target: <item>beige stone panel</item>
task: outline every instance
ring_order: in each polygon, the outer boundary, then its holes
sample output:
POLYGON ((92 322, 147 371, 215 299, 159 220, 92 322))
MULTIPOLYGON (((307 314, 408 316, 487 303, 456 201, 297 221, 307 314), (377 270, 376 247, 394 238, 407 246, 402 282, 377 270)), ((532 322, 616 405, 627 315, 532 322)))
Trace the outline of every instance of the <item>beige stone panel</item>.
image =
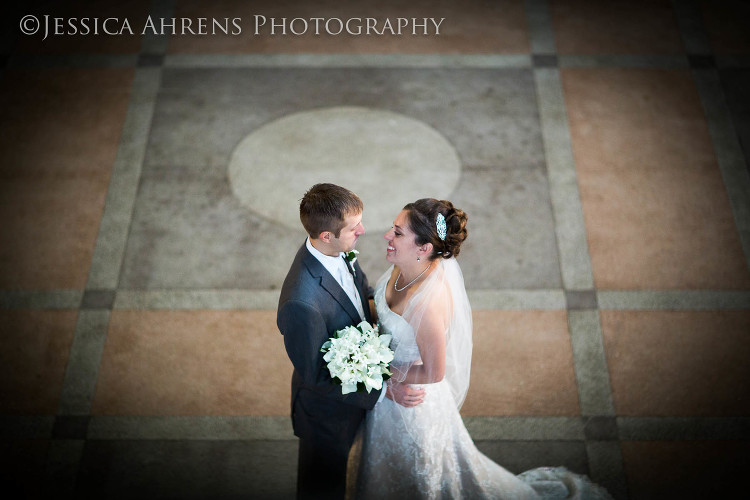
POLYGON ((721 176, 698 95, 689 70, 607 69, 564 69, 562 79, 590 254, 597 288, 624 289, 742 289, 750 286, 750 278, 727 194, 721 176))
POLYGON ((750 400, 747 396, 747 382, 750 378, 750 344, 746 335, 750 330, 750 311, 601 311, 601 317, 605 351, 609 369, 614 402, 617 415, 627 416, 744 416, 750 412, 750 400))
POLYGON ((104 415, 288 415, 292 366, 286 355, 282 337, 275 324, 276 311, 113 311, 98 380, 92 414, 104 415))
POLYGON ((644 0, 595 2, 584 0, 552 0, 550 4, 550 12, 558 53, 587 55, 594 54, 672 54, 684 52, 674 13, 668 0, 644 0))
POLYGON ((7 310, 0 313, 0 414, 9 415, 54 415, 57 411, 65 372, 73 339, 77 317, 77 311, 62 310, 54 311, 7 310))
MULTIPOLYGON (((206 27, 209 33, 214 29, 215 35, 177 35, 170 38, 168 52, 173 53, 381 53, 529 53, 529 42, 523 3, 519 0, 492 2, 471 0, 458 3, 448 0, 403 2, 396 0, 373 2, 359 1, 289 2, 226 0, 208 3, 197 0, 177 1, 176 14, 179 18, 196 19, 202 17, 216 19, 224 26, 226 17, 231 21, 223 28, 233 32, 242 31, 239 35, 226 35, 218 28, 206 27), (423 35, 424 28, 418 28, 418 34, 413 36, 411 24, 401 35, 391 36, 388 30, 385 35, 366 34, 366 20, 369 16, 377 19, 376 31, 382 32, 387 18, 397 30, 397 18, 417 18, 421 24, 424 18, 433 18, 440 24, 439 35, 435 35, 434 25, 428 20, 428 36, 423 35), (345 28, 341 35, 327 35, 325 23, 330 19, 340 19, 344 21, 363 18, 361 35, 348 35, 345 28), (282 27, 275 28, 275 35, 271 35, 272 17, 278 24, 286 17, 286 35, 282 35, 282 27), (296 35, 291 30, 301 34, 305 27, 301 21, 290 22, 296 18, 305 19, 308 24, 307 33, 296 35), (256 28, 256 15, 265 17, 266 25, 256 28), (319 25, 319 34, 315 35, 315 22, 310 18, 323 18, 319 25), (239 31, 231 22, 238 17, 239 31)), ((329 31, 336 32, 341 28, 336 21, 331 21, 329 31)), ((356 24, 350 24, 352 31, 357 31, 356 24)))
POLYGON ((128 104, 133 69, 52 69, 48 70, 7 70, 0 85, 0 106, 3 110, 0 126, 0 201, 0 218, 3 222, 0 239, 0 286, 19 289, 72 289, 84 287, 104 205, 108 185, 128 104))
POLYGON ((576 415, 580 413, 571 346, 565 311, 474 311, 473 350, 471 385, 461 413, 466 416, 493 415, 512 416, 563 416, 576 415))

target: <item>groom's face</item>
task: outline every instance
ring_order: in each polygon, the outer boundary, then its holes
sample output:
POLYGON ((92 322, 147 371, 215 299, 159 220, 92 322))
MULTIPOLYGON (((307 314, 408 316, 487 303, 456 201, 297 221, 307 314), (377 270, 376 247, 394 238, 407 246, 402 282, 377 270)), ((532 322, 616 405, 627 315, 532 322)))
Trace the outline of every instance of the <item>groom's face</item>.
POLYGON ((354 214, 351 214, 345 218, 344 227, 342 228, 338 237, 333 237, 332 242, 335 246, 337 251, 342 252, 347 252, 353 250, 359 237, 365 233, 365 229, 362 223, 362 212, 354 214))

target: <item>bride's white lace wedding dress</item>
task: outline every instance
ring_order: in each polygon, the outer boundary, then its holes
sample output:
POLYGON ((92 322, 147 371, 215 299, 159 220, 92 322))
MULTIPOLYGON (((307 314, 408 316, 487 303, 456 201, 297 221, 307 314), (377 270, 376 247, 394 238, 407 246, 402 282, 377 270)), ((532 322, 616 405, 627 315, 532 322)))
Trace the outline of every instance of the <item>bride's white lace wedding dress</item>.
MULTIPOLYGON (((421 385, 427 390, 424 402, 413 408, 404 408, 386 398, 368 413, 363 429, 361 458, 356 488, 356 498, 389 499, 507 499, 511 500, 534 499, 604 499, 611 498, 603 489, 589 482, 586 477, 574 474, 563 468, 541 468, 516 476, 489 459, 476 448, 462 421, 450 383, 446 378, 437 383, 421 385)), ((419 355, 413 327, 401 316, 391 311, 385 299, 385 287, 391 274, 390 270, 379 281, 374 295, 381 332, 392 334, 391 346, 397 354, 393 364, 411 363, 418 359, 419 355)))

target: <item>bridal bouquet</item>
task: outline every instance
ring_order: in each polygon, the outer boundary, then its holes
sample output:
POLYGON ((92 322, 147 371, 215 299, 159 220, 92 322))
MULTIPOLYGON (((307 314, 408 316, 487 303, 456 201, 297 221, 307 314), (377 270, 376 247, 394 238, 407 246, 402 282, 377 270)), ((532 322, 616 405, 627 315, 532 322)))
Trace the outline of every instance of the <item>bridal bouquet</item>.
POLYGON ((335 332, 333 336, 320 347, 333 381, 342 385, 342 394, 365 390, 369 393, 373 388, 381 389, 384 380, 390 379, 389 363, 393 360, 394 354, 389 347, 391 335, 386 334, 380 335, 377 325, 373 326, 364 321, 355 326, 349 326, 335 332))

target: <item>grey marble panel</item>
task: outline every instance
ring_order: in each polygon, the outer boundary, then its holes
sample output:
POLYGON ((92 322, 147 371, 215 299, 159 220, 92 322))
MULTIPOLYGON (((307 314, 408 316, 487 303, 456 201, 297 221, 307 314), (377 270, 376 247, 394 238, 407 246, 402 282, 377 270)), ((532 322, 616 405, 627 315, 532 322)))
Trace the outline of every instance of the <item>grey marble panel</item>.
MULTIPOLYGON (((693 69, 693 76, 701 101, 708 125, 717 160, 732 208, 740 239, 748 265, 750 267, 750 177, 747 165, 747 158, 740 141, 740 137, 734 125, 738 115, 733 116, 727 106, 727 100, 724 95, 719 73, 712 69, 693 69)), ((735 100, 740 100, 735 96, 746 95, 747 91, 734 92, 735 100)))
POLYGON ((323 67, 340 68, 347 67, 360 68, 364 67, 395 68, 475 67, 483 68, 516 67, 530 67, 531 57, 526 54, 406 54, 400 53, 382 54, 370 53, 346 54, 306 53, 256 54, 166 54, 165 65, 172 67, 191 68, 236 68, 259 67, 323 67))
POLYGON ((297 232, 286 229, 279 224, 247 211, 232 194, 223 169, 212 167, 188 166, 161 166, 148 168, 143 174, 120 281, 122 287, 131 289, 190 288, 268 289, 280 286, 297 249, 304 240, 302 228, 297 232))
POLYGON ((588 441, 586 444, 586 449, 589 462, 589 476, 592 481, 606 489, 617 500, 628 498, 627 481, 623 461, 620 443, 615 441, 588 441))
MULTIPOLYGON (((305 233, 285 228, 242 207, 232 195, 226 169, 233 150, 245 136, 267 122, 295 112, 321 107, 351 105, 392 111, 417 119, 436 129, 457 148, 465 172, 454 196, 458 205, 469 210, 473 230, 466 248, 467 285, 476 288, 558 288, 560 283, 532 72, 517 68, 437 68, 423 69, 381 68, 258 68, 190 69, 164 68, 119 287, 135 289, 193 288, 273 289, 279 287, 305 233)), ((373 282, 386 267, 382 234, 367 234, 359 244, 363 266, 373 282)), ((388 197, 388 186, 399 179, 376 179, 388 197)), ((414 200, 394 200, 397 207, 414 200)), ((280 200, 285 203, 295 203, 299 200, 280 200)))
POLYGON ((81 302, 81 309, 112 309, 115 298, 115 292, 112 290, 86 290, 83 295, 81 302))
POLYGON ((206 290, 193 289, 189 290, 155 290, 147 291, 119 290, 114 305, 115 309, 188 309, 235 310, 276 309, 280 294, 278 290, 274 291, 252 290, 206 290))
POLYGON ((85 446, 85 441, 78 439, 55 439, 50 444, 45 471, 44 488, 46 491, 46 497, 71 497, 75 487, 76 479, 82 454, 85 446))
POLYGON ((650 290, 638 291, 616 290, 597 291, 597 301, 600 309, 631 310, 721 310, 744 309, 750 308, 750 293, 743 291, 702 290, 650 290))
POLYGON ((719 72, 727 103, 733 122, 745 159, 745 164, 750 173, 750 69, 746 68, 740 69, 726 69, 719 72))
POLYGON ((478 441, 529 440, 540 441, 544 440, 557 441, 581 441, 585 440, 584 428, 582 420, 576 417, 509 417, 487 416, 485 417, 463 417, 464 424, 474 440, 478 441))
POLYGON ((544 0, 525 0, 524 5, 526 17, 528 25, 531 49, 534 54, 544 53, 549 54, 556 52, 554 33, 550 17, 548 1, 544 0))
POLYGON ((218 416, 176 416, 172 417, 104 416, 92 417, 87 438, 95 440, 127 439, 134 440, 144 440, 148 439, 161 440, 273 440, 282 441, 295 440, 290 417, 252 416, 240 417, 218 416))
POLYGON ((28 416, 0 415, 0 440, 27 439, 47 439, 51 437, 55 421, 55 416, 28 416))
POLYGON ((81 68, 123 68, 132 67, 137 64, 138 56, 134 54, 29 54, 15 53, 9 57, 8 66, 16 68, 35 68, 33 69, 70 67, 81 68))
POLYGON ((703 16, 700 10, 700 5, 696 2, 672 0, 671 5, 673 11, 678 25, 683 43, 688 54, 711 54, 710 42, 706 34, 704 25, 703 16))
POLYGON ((471 305, 474 310, 483 309, 511 310, 526 309, 547 310, 566 309, 566 300, 564 290, 469 290, 468 295, 471 305))
POLYGON ((464 210, 469 216, 469 235, 458 258, 463 270, 467 287, 473 289, 543 289, 558 288, 562 286, 551 205, 545 168, 539 165, 522 168, 465 169, 460 183, 453 197, 454 204, 464 210))
POLYGON ((662 440, 666 441, 675 440, 750 440, 750 417, 715 417, 711 418, 681 417, 617 417, 621 440, 643 441, 648 440, 662 440))
POLYGON ((607 361, 604 351, 599 313, 597 310, 571 310, 567 313, 575 366, 576 377, 582 414, 589 416, 611 416, 615 413, 607 361))
POLYGON ((116 288, 127 240, 143 160, 149 137, 149 125, 152 119, 155 99, 160 83, 160 68, 138 68, 134 81, 128 110, 114 165, 98 235, 89 273, 87 289, 112 289, 116 288))
POLYGON ((95 392, 98 371, 106 338, 110 315, 110 310, 100 309, 96 310, 80 310, 75 335, 71 349, 70 356, 66 369, 58 411, 62 415, 88 415, 95 392))
POLYGON ((421 120, 434 127, 456 146, 465 166, 510 166, 542 161, 543 155, 532 73, 529 69, 514 68, 251 68, 187 69, 164 68, 162 85, 156 109, 146 164, 187 165, 227 165, 231 152, 241 139, 261 125, 290 113, 323 107, 351 105, 390 110, 421 120))
POLYGON ((79 290, 34 291, 20 290, 4 290, 0 292, 0 309, 77 309, 81 304, 83 292, 79 290))
POLYGON ((588 310, 597 308, 597 301, 596 292, 592 290, 588 290, 574 291, 570 290, 565 292, 565 296, 568 309, 575 310, 588 310))

